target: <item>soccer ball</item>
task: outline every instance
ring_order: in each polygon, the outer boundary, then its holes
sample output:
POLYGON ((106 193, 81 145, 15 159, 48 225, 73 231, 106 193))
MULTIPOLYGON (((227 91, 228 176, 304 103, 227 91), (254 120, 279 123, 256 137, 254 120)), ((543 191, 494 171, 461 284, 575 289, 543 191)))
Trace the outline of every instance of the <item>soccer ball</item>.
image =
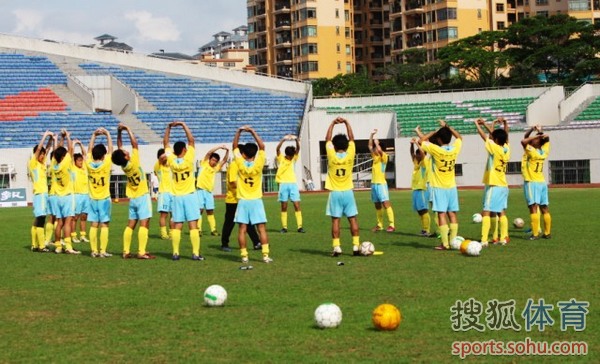
POLYGON ((373 254, 375 250, 374 244, 368 241, 364 241, 366 242, 362 242, 360 246, 360 254, 364 256, 368 256, 373 254))
POLYGON ((463 237, 459 236, 457 236, 452 241, 451 240, 449 246, 450 244, 451 249, 455 250, 459 250, 462 243, 465 239, 463 237))
POLYGON ((466 254, 467 248, 468 246, 471 242, 471 240, 464 240, 461 244, 459 249, 461 253, 466 254))
POLYGON ((480 213, 476 213, 472 215, 472 219, 473 223, 481 223, 483 219, 482 215, 480 213))
POLYGON ((324 303, 317 307, 314 313, 314 317, 316 325, 320 328, 324 329, 329 328, 334 328, 338 327, 341 323, 342 319, 342 311, 336 304, 332 303, 324 303))
POLYGON ((479 256, 482 249, 482 244, 476 241, 471 241, 467 246, 465 254, 469 256, 479 256))
POLYGON ((379 330, 394 330, 398 327, 401 322, 402 318, 401 314, 398 308, 391 304, 381 304, 375 308, 372 314, 372 321, 375 327, 379 330))
POLYGON ((515 228, 519 228, 519 229, 524 227, 525 223, 523 219, 521 218, 515 218, 513 221, 513 225, 515 228))
POLYGON ((204 303, 208 306, 223 306, 227 299, 227 292, 222 286, 218 285, 211 285, 205 290, 204 295, 204 303))

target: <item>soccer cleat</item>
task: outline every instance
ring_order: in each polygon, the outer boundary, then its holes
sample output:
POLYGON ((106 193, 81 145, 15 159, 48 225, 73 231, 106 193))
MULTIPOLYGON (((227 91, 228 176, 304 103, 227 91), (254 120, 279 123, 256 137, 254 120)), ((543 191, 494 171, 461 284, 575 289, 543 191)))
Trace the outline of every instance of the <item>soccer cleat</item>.
POLYGON ((269 263, 273 262, 273 259, 268 256, 263 256, 262 260, 263 260, 264 263, 269 263))
POLYGON ((37 251, 41 253, 50 252, 50 249, 49 249, 45 247, 43 248, 38 248, 38 250, 37 251))
POLYGON ((192 260, 197 261, 202 261, 206 259, 201 255, 192 255, 192 260))
POLYGON ((532 241, 540 239, 539 238, 539 236, 532 235, 527 239, 531 241, 532 241))
POLYGON ((280 231, 280 233, 287 233, 288 232, 287 228, 282 228, 280 231))
POLYGON ((248 257, 246 255, 245 257, 241 257, 241 262, 244 263, 248 263, 249 261, 248 257))
POLYGON ((146 252, 145 254, 137 254, 137 259, 146 260, 155 259, 156 257, 146 252))
POLYGON ((91 255, 92 258, 96 258, 100 257, 100 254, 97 252, 92 252, 91 255))
POLYGON ((81 252, 74 249, 66 249, 65 252, 67 254, 76 255, 80 255, 81 253, 81 252))
POLYGON ((214 236, 220 236, 220 233, 217 231, 215 230, 211 232, 211 235, 214 236))
POLYGON ((256 250, 260 250, 262 249, 262 245, 259 241, 259 243, 255 244, 253 249, 256 250))
POLYGON ((543 234, 542 237, 544 239, 551 239, 551 234, 543 234))
POLYGON ((35 247, 32 246, 30 249, 32 252, 38 252, 39 250, 39 248, 35 247))
POLYGON ((342 254, 342 250, 341 247, 337 246, 335 247, 334 247, 331 255, 334 257, 340 256, 342 254))
POLYGON ((487 248, 489 244, 487 243, 489 242, 481 242, 482 247, 487 248))
POLYGON ((386 230, 386 232, 390 233, 395 231, 396 230, 394 226, 388 226, 386 230))
POLYGON ((170 236, 168 235, 162 235, 161 234, 160 239, 165 240, 170 240, 170 236))
POLYGON ((72 243, 81 243, 81 240, 76 238, 72 238, 72 243))
POLYGON ((175 261, 176 261, 180 260, 180 256, 177 254, 173 254, 172 256, 172 260, 175 261))
POLYGON ((201 238, 203 233, 204 232, 200 231, 198 232, 198 233, 201 238))
POLYGON ((502 245, 503 246, 507 245, 508 243, 508 241, 506 240, 500 240, 499 242, 498 240, 498 244, 502 245))
POLYGON ((445 250, 449 250, 449 247, 447 247, 442 244, 439 245, 433 248, 436 250, 444 251, 445 250))
POLYGON ((424 230, 421 230, 420 234, 419 235, 419 236, 424 237, 433 237, 434 234, 430 234, 430 233, 424 230))
POLYGON ((303 230, 305 229, 301 227, 297 229, 297 232, 300 233, 304 233, 307 231, 303 230))
POLYGON ((222 246, 221 249, 222 251, 226 252, 230 252, 233 250, 230 247, 226 246, 222 246))
POLYGON ((63 249, 61 248, 57 248, 53 251, 57 254, 61 254, 63 251, 63 249))
POLYGON ((123 253, 122 256, 123 259, 129 259, 133 258, 133 255, 129 253, 123 253))
POLYGON ((100 253, 99 257, 101 258, 105 258, 112 257, 113 255, 109 253, 105 252, 104 253, 100 253))
POLYGON ((353 247, 353 256, 360 256, 360 253, 359 246, 355 245, 353 247))
POLYGON ((80 241, 84 243, 89 243, 89 240, 85 237, 81 237, 80 241))
POLYGON ((370 230, 373 232, 377 232, 382 230, 383 228, 377 225, 370 230))

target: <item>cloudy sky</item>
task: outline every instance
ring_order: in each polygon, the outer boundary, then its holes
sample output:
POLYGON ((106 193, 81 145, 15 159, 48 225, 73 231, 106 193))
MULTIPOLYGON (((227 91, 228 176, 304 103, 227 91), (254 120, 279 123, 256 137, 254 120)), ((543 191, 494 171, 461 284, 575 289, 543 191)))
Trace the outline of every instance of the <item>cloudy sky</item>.
POLYGON ((147 54, 163 49, 167 52, 179 52, 191 55, 196 53, 198 48, 213 39, 212 35, 220 31, 230 31, 238 26, 246 24, 246 0, 15 0, 0 0, 0 33, 80 44, 92 44, 96 42, 94 38, 103 34, 109 34, 116 37, 116 41, 125 43, 133 47, 135 52, 147 54))

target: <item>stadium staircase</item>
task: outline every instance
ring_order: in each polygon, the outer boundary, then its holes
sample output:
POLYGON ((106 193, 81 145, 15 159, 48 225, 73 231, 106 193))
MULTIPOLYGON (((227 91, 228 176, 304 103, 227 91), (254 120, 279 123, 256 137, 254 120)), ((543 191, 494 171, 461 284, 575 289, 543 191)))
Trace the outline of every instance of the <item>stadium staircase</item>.
POLYGON ((582 125, 589 124, 598 125, 600 122, 600 97, 596 97, 591 99, 591 103, 589 101, 587 107, 584 107, 582 111, 578 114, 570 124, 573 125, 582 125))

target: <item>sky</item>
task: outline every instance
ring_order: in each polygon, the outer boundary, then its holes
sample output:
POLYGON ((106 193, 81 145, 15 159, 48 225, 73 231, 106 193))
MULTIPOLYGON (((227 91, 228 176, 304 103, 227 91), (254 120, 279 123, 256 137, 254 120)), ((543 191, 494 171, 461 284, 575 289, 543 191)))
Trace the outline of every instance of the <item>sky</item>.
POLYGON ((0 33, 78 44, 96 44, 95 37, 106 34, 116 37, 116 41, 129 44, 135 53, 149 54, 163 50, 167 52, 178 52, 190 55, 196 54, 199 47, 213 40, 212 35, 221 31, 229 31, 241 25, 246 25, 246 0, 0 0, 0 33))

